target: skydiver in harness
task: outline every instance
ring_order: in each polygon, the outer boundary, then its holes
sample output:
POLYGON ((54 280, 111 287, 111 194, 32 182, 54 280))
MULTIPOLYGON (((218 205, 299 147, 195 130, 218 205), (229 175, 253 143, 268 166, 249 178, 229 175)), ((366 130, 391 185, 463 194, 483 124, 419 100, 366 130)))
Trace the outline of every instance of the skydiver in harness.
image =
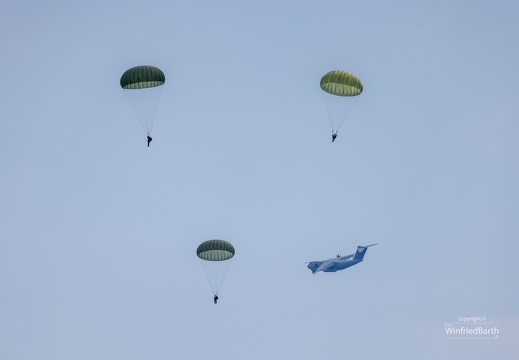
POLYGON ((213 300, 214 298, 214 304, 217 304, 218 299, 219 299, 217 295, 215 293, 213 300))
POLYGON ((337 136, 337 133, 333 133, 332 136, 332 142, 334 142, 337 136))
POLYGON ((152 142, 152 137, 148 135, 147 136, 147 147, 149 147, 151 140, 152 142))

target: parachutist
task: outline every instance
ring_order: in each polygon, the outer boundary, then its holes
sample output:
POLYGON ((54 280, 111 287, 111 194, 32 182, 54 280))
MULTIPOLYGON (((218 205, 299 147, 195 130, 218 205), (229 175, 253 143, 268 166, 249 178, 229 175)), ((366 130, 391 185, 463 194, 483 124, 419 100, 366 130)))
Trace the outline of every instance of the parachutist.
POLYGON ((150 143, 152 140, 152 139, 148 134, 147 139, 147 147, 149 147, 150 143))
MULTIPOLYGON (((162 90, 165 83, 165 74, 158 68, 153 66, 145 65, 133 67, 125 71, 121 77, 120 81, 120 85, 127 96, 130 103, 133 108, 144 131, 148 136, 151 133, 156 112, 162 90)), ((151 136, 148 140, 151 141, 151 136)))
POLYGON ((363 86, 359 78, 352 73, 340 70, 335 70, 327 73, 321 78, 320 87, 323 92, 323 97, 328 113, 332 134, 332 143, 335 139, 337 133, 346 119, 350 111, 354 105, 358 96, 363 92, 363 86))
POLYGON ((231 260, 235 254, 234 246, 225 240, 215 239, 211 240, 205 241, 199 245, 196 251, 196 255, 201 260, 201 264, 207 277, 212 290, 213 298, 216 305, 218 298, 218 294, 231 260))

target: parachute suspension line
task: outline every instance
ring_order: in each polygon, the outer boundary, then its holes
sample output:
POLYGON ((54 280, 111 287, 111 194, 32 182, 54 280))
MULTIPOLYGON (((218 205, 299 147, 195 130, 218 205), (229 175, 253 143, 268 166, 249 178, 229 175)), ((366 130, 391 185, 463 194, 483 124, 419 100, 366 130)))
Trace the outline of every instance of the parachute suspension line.
POLYGON ((333 133, 337 133, 344 123, 348 115, 355 104, 357 99, 357 96, 346 97, 329 94, 323 91, 322 95, 325 103, 329 118, 331 128, 333 133))
POLYGON ((148 109, 152 109, 152 113, 150 117, 149 130, 150 135, 154 124, 154 120, 156 115, 157 110, 163 87, 164 86, 160 86, 158 87, 149 89, 152 90, 147 95, 147 103, 148 109), (156 95, 151 93, 155 90, 156 94, 156 95))
POLYGON ((229 267, 232 259, 230 259, 224 262, 228 263, 224 266, 222 266, 223 268, 221 274, 221 281, 219 285, 217 291, 216 289, 216 294, 217 296, 221 286, 222 285, 227 273, 229 267))
POLYGON ((135 90, 123 89, 136 115, 139 122, 145 133, 147 133, 148 132, 145 127, 142 120, 141 119, 141 114, 144 110, 144 106, 142 106, 143 100, 139 101, 139 98, 143 98, 144 94, 137 92, 141 92, 144 90, 135 90))
POLYGON ((219 291, 224 280, 231 261, 231 259, 223 261, 208 261, 200 259, 201 264, 203 268, 214 295, 218 295, 219 291))
MULTIPOLYGON (((154 111, 147 113, 148 116, 144 115, 141 121, 142 121, 143 124, 142 124, 146 131, 151 133, 151 128, 153 123, 154 115, 154 111)), ((149 89, 145 89, 143 90, 144 96, 144 100, 143 107, 146 109, 150 109, 150 93, 149 89)))
POLYGON ((157 86, 157 87, 141 89, 123 89, 136 114, 141 126, 146 134, 150 135, 152 130, 156 113, 163 86, 157 86))

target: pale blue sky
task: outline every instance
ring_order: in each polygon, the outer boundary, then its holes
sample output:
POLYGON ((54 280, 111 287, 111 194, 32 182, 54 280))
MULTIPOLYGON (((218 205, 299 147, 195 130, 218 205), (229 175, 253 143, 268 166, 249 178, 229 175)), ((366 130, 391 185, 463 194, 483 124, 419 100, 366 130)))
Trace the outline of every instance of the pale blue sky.
POLYGON ((517 359, 519 352, 519 291, 517 284, 519 240, 519 141, 518 5, 511 1, 312 1, 88 1, 6 1, 0 5, 0 40, 2 73, 0 117, 6 134, 0 145, 0 290, 0 360, 123 359, 310 359, 342 356, 351 359, 517 359), (118 82, 124 70, 137 65, 155 65, 164 71, 166 80, 153 130, 153 143, 146 149, 145 136, 118 82), (319 84, 321 76, 335 68, 353 72, 363 81, 364 90, 333 144, 319 84), (218 237, 233 243, 237 251, 220 292, 220 304, 212 305, 212 292, 194 251, 200 242, 218 237), (501 324, 500 340, 445 340, 444 323, 468 316, 484 316, 501 324), (364 263, 343 272, 311 274, 304 262, 355 252, 357 245, 381 243, 369 250, 364 263))

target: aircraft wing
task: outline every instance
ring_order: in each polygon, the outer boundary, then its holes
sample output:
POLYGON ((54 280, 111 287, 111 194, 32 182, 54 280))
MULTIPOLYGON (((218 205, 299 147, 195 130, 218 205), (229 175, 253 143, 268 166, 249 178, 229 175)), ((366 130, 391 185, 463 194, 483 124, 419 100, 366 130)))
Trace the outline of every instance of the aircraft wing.
POLYGON ((319 267, 314 271, 312 272, 314 273, 325 270, 326 269, 331 266, 333 266, 334 262, 335 261, 325 260, 327 261, 323 261, 319 267))

